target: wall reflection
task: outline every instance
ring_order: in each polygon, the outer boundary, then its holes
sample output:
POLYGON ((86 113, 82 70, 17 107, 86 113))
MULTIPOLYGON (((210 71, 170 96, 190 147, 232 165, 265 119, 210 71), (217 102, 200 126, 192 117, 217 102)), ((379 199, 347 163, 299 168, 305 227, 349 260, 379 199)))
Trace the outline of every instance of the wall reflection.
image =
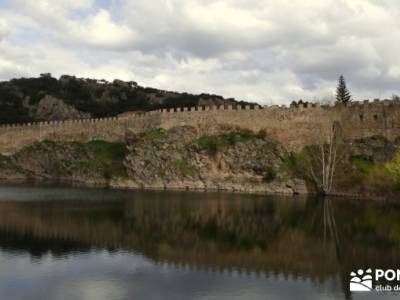
POLYGON ((37 259, 48 252, 61 257, 78 252, 87 252, 94 248, 140 253, 158 263, 166 263, 189 268, 214 270, 224 272, 252 272, 266 274, 281 274, 295 278, 308 278, 321 282, 336 275, 340 277, 344 288, 348 283, 348 274, 354 269, 369 267, 392 268, 400 264, 400 206, 393 204, 352 200, 290 198, 253 195, 236 195, 220 193, 131 192, 118 194, 112 199, 100 198, 87 190, 74 199, 61 199, 32 201, 0 200, 0 247, 7 252, 28 252, 37 259))

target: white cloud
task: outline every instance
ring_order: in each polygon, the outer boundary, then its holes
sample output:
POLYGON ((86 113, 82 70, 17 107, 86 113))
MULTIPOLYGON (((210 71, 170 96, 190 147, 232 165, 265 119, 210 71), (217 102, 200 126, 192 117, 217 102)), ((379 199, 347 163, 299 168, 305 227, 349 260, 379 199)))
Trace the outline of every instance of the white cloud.
POLYGON ((110 79, 117 78, 133 80, 145 85, 179 91, 219 93, 225 96, 252 101, 286 103, 299 98, 307 99, 320 98, 333 94, 338 76, 343 73, 355 98, 374 98, 378 96, 389 96, 398 91, 400 60, 397 49, 400 45, 400 2, 391 0, 280 0, 162 0, 110 1, 109 5, 100 6, 93 0, 76 1, 24 0, 9 0, 11 8, 0 12, 0 75, 3 79, 24 74, 34 75, 49 71, 55 74, 69 73, 84 76, 110 79), (5 20, 7 26, 2 25, 1 19, 5 20), (29 47, 23 46, 24 42, 29 43, 29 47))
POLYGON ((9 32, 9 30, 8 25, 6 21, 0 18, 0 42, 9 32))
POLYGON ((69 43, 75 46, 89 46, 94 48, 99 47, 114 49, 118 49, 134 41, 135 37, 135 31, 124 25, 115 23, 112 19, 109 11, 105 9, 99 9, 96 11, 91 11, 94 2, 93 0, 75 1, 68 1, 64 0, 60 1, 34 0, 14 0, 14 4, 16 8, 32 18, 36 23, 41 25, 44 31, 53 33, 55 38, 61 43, 69 43), (87 12, 82 16, 79 12, 87 12))
POLYGON ((94 4, 94 0, 81 0, 79 1, 61 0, 54 1, 50 0, 34 0, 36 1, 28 0, 12 0, 11 3, 16 7, 24 11, 28 11, 32 14, 38 16, 54 16, 54 17, 68 14, 74 10, 87 10, 91 8, 94 4))
POLYGON ((83 44, 87 44, 94 47, 115 48, 125 47, 134 41, 136 33, 128 27, 124 25, 116 25, 111 19, 110 13, 106 9, 101 9, 94 15, 90 15, 81 21, 70 21, 65 24, 68 26, 66 33, 79 43, 83 44))

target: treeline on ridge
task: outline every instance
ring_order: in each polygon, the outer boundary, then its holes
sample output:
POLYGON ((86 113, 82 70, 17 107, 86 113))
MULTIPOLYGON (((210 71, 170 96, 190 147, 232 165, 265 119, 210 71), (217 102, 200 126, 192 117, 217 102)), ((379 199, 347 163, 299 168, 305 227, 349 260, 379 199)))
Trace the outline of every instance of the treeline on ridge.
MULTIPOLYGON (((52 120, 69 118, 68 111, 52 115, 52 117, 38 113, 39 103, 48 95, 62 101, 69 110, 75 110, 87 116, 94 117, 107 117, 114 116, 127 111, 148 111, 162 108, 185 107, 201 105, 249 104, 248 102, 225 99, 221 96, 206 94, 197 95, 160 90, 141 86, 132 80, 128 82, 117 80, 110 82, 103 80, 80 78, 74 76, 64 75, 57 79, 46 73, 37 78, 21 78, 8 81, 0 82, 0 124, 52 120)), ((45 107, 44 110, 51 111, 53 107, 45 107)), ((43 103, 41 105, 55 105, 43 103)))

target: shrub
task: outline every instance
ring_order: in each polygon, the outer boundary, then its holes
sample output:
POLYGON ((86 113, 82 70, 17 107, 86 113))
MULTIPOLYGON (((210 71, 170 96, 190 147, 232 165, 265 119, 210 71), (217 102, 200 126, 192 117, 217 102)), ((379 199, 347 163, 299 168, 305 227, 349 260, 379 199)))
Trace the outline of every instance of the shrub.
POLYGON ((359 158, 355 158, 350 161, 350 163, 353 168, 353 172, 352 176, 347 176, 349 181, 354 185, 359 185, 363 190, 377 193, 381 191, 386 192, 396 189, 394 177, 391 174, 386 164, 379 163, 375 163, 371 160, 359 158))
POLYGON ((206 150, 209 155, 214 155, 217 153, 218 149, 218 142, 216 137, 214 136, 210 136, 206 135, 201 137, 196 141, 199 146, 205 150, 206 150))
POLYGON ((93 158, 85 162, 85 165, 91 169, 96 170, 103 170, 103 176, 107 179, 111 179, 113 175, 124 176, 127 174, 123 165, 123 161, 128 151, 126 145, 121 143, 112 143, 100 140, 94 140, 85 144, 77 143, 76 147, 81 147, 93 154, 93 158))
POLYGON ((360 158, 355 158, 351 160, 352 165, 356 168, 361 172, 365 174, 368 174, 374 166, 374 162, 372 160, 360 158))
POLYGON ((181 174, 186 175, 193 176, 196 172, 196 168, 193 166, 187 163, 186 161, 182 160, 176 160, 175 163, 175 167, 179 170, 181 174))
POLYGON ((265 129, 261 129, 257 134, 257 137, 261 139, 265 139, 267 137, 267 133, 265 129))
POLYGON ((398 185, 400 185, 400 152, 398 152, 395 156, 393 160, 385 165, 386 168, 391 177, 393 178, 394 182, 398 185))
POLYGON ((268 166, 267 165, 265 172, 265 176, 264 174, 263 180, 268 183, 268 182, 272 182, 276 177, 276 175, 277 175, 275 171, 272 167, 268 166))
POLYGON ((199 146, 207 151, 210 155, 214 155, 220 150, 224 148, 236 145, 238 143, 244 143, 253 139, 259 138, 259 136, 250 130, 240 129, 236 129, 238 130, 223 133, 219 135, 205 135, 199 138, 196 142, 199 146))
POLYGON ((119 143, 112 143, 100 140, 93 140, 87 143, 87 145, 88 149, 91 150, 99 161, 118 160, 123 160, 125 157, 127 153, 127 149, 125 144, 119 143))
POLYGON ((164 139, 168 136, 166 132, 161 129, 156 129, 145 133, 144 136, 145 139, 164 139))

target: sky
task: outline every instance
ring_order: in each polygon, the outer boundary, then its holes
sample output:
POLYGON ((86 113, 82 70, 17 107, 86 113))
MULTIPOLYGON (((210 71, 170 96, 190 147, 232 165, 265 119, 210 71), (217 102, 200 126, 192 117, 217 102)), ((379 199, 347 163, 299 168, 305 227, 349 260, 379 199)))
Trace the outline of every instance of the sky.
POLYGON ((343 74, 355 100, 389 98, 394 94, 400 94, 400 1, 394 0, 163 0, 0 0, 0 81, 18 77, 35 77, 48 72, 57 77, 63 74, 110 80, 117 79, 135 81, 144 86, 183 92, 217 94, 242 100, 256 101, 262 104, 288 104, 293 100, 326 101, 333 98, 339 75, 343 74))

